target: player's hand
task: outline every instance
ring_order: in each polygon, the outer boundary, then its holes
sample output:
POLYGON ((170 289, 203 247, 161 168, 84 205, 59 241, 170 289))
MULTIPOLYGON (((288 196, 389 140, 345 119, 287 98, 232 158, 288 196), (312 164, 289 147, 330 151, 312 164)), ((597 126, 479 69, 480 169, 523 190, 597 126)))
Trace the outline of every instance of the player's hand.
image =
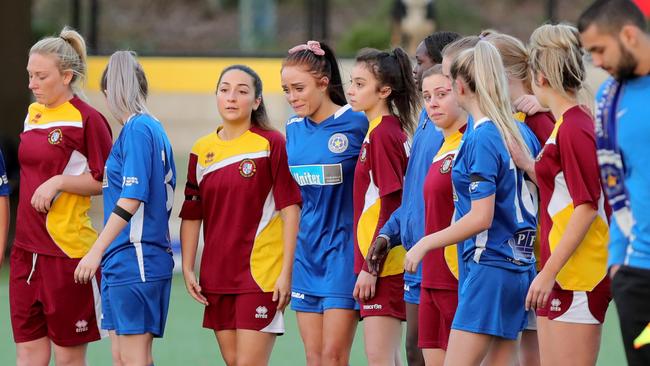
POLYGON ((60 176, 54 176, 49 179, 40 185, 35 191, 31 199, 31 205, 39 212, 44 213, 48 212, 57 192, 58 194, 60 183, 60 176))
POLYGON ((377 280, 377 276, 371 274, 363 270, 359 274, 355 285, 353 293, 353 297, 359 302, 371 300, 375 295, 376 284, 377 280))
POLYGON ((422 239, 406 253, 404 263, 404 267, 405 271, 409 272, 414 273, 416 272, 419 264, 422 260, 426 252, 422 243, 422 239))
POLYGON ((276 282, 273 293, 273 302, 278 301, 277 309, 282 312, 290 302, 291 288, 291 274, 282 271, 276 282))
POLYGON ((76 268, 74 272, 74 277, 75 283, 86 284, 91 281, 100 265, 102 257, 102 254, 96 251, 92 249, 81 259, 76 268))
POLYGON ((371 245, 368 251, 366 258, 366 262, 371 274, 377 276, 379 273, 389 251, 388 245, 388 241, 383 237, 378 237, 371 245))
POLYGON ((555 276, 546 271, 542 270, 537 275, 530 286, 526 297, 525 306, 526 310, 536 310, 545 307, 551 292, 555 283, 555 276))
POLYGON ((512 159, 517 167, 527 173, 534 171, 534 167, 535 161, 530 157, 528 153, 523 150, 514 140, 508 138, 507 142, 508 148, 512 159))
POLYGON ((513 106, 517 111, 522 112, 529 116, 541 112, 548 112, 549 110, 548 108, 544 108, 540 103, 538 99, 533 95, 526 94, 518 98, 513 102, 513 106))
POLYGON ((193 298, 198 302, 206 306, 210 305, 209 304, 206 297, 201 293, 201 288, 199 284, 193 271, 183 271, 184 280, 185 282, 186 288, 191 297, 193 298))

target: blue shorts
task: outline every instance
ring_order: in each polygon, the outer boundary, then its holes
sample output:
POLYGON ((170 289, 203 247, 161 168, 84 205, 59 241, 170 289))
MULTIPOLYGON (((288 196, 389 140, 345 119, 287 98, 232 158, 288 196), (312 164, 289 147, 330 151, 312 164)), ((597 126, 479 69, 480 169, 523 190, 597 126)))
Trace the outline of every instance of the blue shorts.
POLYGON ((470 261, 466 266, 467 276, 459 291, 459 300, 457 310, 452 325, 452 329, 461 330, 474 333, 487 334, 516 341, 519 332, 526 328, 528 315, 525 309, 525 297, 534 276, 534 271, 528 271, 518 272, 487 265, 483 265, 470 261))
POLYGON ((348 298, 342 297, 319 297, 293 291, 292 290, 291 309, 295 311, 302 312, 317 313, 322 314, 325 310, 334 309, 359 310, 359 304, 352 297, 348 298))
POLYGON ((404 281, 404 301, 407 303, 419 305, 420 301, 420 296, 421 282, 417 281, 410 280, 405 278, 404 281))
POLYGON ((171 279, 113 286, 106 285, 105 281, 102 281, 102 309, 101 328, 110 331, 115 331, 117 335, 130 335, 150 333, 155 337, 163 336, 169 305, 171 286, 171 279))

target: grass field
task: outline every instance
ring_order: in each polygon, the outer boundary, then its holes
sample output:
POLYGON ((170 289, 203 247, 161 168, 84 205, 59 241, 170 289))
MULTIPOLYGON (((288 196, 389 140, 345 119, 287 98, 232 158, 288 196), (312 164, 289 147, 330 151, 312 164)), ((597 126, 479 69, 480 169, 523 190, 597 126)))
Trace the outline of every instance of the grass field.
MULTIPOLYGON (((165 337, 154 342, 154 357, 156 366, 179 365, 193 366, 212 365, 223 365, 213 333, 201 327, 203 310, 201 305, 190 299, 185 290, 182 277, 178 275, 174 277, 168 320, 165 337)), ((304 354, 297 327, 294 312, 287 310, 286 323, 287 333, 277 339, 270 365, 279 366, 304 365, 304 354)), ((0 273, 0 365, 15 365, 15 354, 9 316, 8 291, 8 267, 5 263, 0 273)), ((625 365, 624 355, 618 328, 618 322, 612 305, 609 310, 604 332, 598 366, 612 366, 625 365)), ((111 362, 109 341, 106 339, 89 345, 88 357, 89 365, 108 366, 111 362)), ((352 352, 350 365, 366 365, 363 351, 363 343, 361 327, 359 326, 352 352)))

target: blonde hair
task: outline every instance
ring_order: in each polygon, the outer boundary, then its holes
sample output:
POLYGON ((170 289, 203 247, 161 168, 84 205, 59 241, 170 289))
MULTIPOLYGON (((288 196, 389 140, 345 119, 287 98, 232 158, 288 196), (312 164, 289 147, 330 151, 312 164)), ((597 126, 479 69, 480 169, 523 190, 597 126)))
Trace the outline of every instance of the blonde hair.
POLYGON ((494 31, 485 31, 484 39, 494 45, 500 53, 505 70, 509 77, 523 82, 525 89, 529 94, 532 94, 531 80, 529 70, 529 56, 528 51, 522 41, 512 36, 494 31))
POLYGON ((513 139, 520 147, 524 151, 532 155, 512 115, 512 108, 510 103, 508 85, 505 75, 505 69, 498 51, 495 46, 488 42, 482 40, 477 43, 475 47, 461 52, 451 65, 452 80, 460 77, 476 96, 480 110, 494 123, 504 140, 504 144, 513 139))
POLYGON ((116 119, 121 122, 125 122, 122 118, 135 114, 150 114, 146 106, 146 100, 148 93, 148 83, 144 72, 136 57, 136 53, 131 51, 117 51, 111 56, 102 76, 101 86, 106 96, 109 110, 116 119))
POLYGON ((40 40, 30 48, 29 54, 52 55, 56 57, 58 70, 62 73, 66 71, 71 71, 73 75, 70 87, 75 95, 85 99, 82 88, 87 75, 87 68, 86 61, 87 57, 86 50, 86 45, 83 37, 75 30, 66 25, 57 37, 47 37, 40 40))
POLYGON ((584 53, 577 28, 566 24, 553 25, 547 24, 539 27, 532 34, 529 41, 530 67, 534 76, 541 71, 549 84, 550 88, 566 96, 578 99, 585 105, 592 106, 590 94, 586 89, 584 83, 586 76, 585 66, 583 60, 584 53))

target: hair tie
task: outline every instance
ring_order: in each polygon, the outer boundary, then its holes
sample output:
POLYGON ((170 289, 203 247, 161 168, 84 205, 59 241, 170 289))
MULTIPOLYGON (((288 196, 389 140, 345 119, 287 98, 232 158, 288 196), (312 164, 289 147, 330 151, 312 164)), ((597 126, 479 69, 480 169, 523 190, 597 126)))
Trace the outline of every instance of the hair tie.
POLYGON ((309 41, 305 44, 298 45, 290 49, 289 49, 288 53, 291 54, 295 53, 300 51, 307 50, 318 56, 323 56, 325 55, 325 51, 321 48, 320 43, 316 41, 309 41))

